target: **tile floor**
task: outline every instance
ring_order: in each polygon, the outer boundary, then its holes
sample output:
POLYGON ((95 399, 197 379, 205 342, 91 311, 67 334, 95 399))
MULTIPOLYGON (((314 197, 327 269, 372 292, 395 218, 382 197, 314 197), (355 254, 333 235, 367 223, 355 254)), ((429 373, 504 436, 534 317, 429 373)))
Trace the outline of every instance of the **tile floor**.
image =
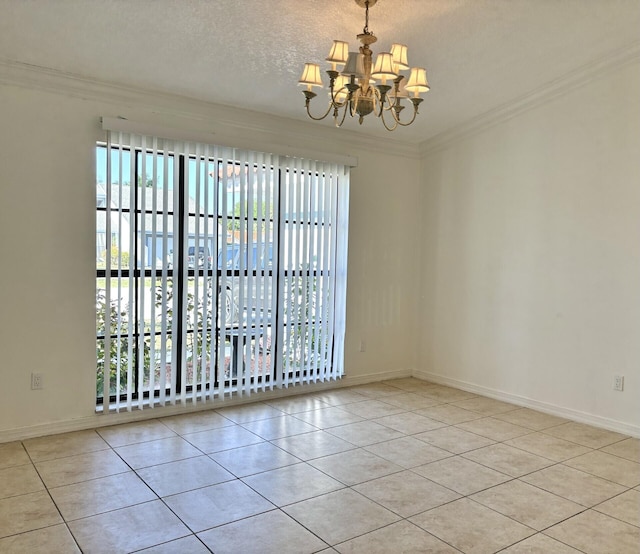
POLYGON ((252 404, 0 445, 0 552, 7 553, 205 553, 324 553, 551 553, 638 554, 640 550, 640 440, 458 390, 409 378, 252 404))

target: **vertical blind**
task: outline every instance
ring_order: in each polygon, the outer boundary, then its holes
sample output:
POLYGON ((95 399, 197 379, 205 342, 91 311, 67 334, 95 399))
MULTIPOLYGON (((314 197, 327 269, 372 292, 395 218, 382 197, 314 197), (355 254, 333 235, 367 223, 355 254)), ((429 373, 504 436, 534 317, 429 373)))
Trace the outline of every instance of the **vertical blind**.
POLYGON ((96 145, 97 189, 96 244, 97 272, 97 401, 103 412, 197 401, 214 401, 305 383, 337 379, 343 374, 345 319, 349 182, 349 168, 343 165, 118 131, 107 131, 107 142, 96 145))

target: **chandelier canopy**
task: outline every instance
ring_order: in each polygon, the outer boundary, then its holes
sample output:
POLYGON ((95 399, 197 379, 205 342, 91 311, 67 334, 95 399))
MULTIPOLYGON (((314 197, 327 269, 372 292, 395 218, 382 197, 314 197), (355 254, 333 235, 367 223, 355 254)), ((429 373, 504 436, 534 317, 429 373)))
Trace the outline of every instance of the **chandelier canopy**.
POLYGON ((372 59, 373 53, 369 46, 378 40, 368 28, 369 20, 369 8, 375 5, 378 0, 354 0, 358 5, 365 8, 365 25, 362 33, 356 36, 362 45, 357 52, 351 51, 347 42, 335 40, 326 60, 331 66, 326 72, 329 77, 329 106, 324 114, 315 117, 310 110, 310 101, 317 96, 312 87, 323 87, 319 64, 306 62, 299 84, 307 87, 303 90, 307 114, 314 120, 323 120, 331 113, 334 119, 336 126, 340 127, 345 121, 347 114, 352 117, 357 116, 361 125, 365 116, 372 113, 381 120, 386 130, 393 131, 398 127, 411 125, 415 121, 421 101, 420 93, 429 91, 425 68, 409 66, 407 59, 407 45, 393 43, 389 52, 379 52, 373 64, 372 59), (400 120, 405 100, 410 101, 413 107, 413 113, 410 120, 404 121, 400 120), (401 71, 410 70, 408 78, 401 71))

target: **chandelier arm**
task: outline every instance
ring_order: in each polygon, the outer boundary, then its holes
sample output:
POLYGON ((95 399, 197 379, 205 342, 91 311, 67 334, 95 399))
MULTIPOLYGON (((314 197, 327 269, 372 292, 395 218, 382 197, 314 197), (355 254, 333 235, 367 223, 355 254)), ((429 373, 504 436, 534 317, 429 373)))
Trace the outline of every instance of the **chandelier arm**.
POLYGON ((380 118, 385 108, 384 106, 386 98, 386 95, 383 95, 378 87, 374 86, 373 89, 376 99, 380 105, 377 115, 376 113, 375 115, 380 118))
POLYGON ((338 89, 335 89, 335 84, 339 74, 337 71, 331 70, 326 70, 330 80, 329 88, 330 108, 332 107, 336 110, 342 107, 346 103, 347 99, 345 101, 341 102, 337 99, 338 95, 344 90, 348 90, 346 86, 343 86, 338 89))
POLYGON ((400 111, 404 108, 402 107, 401 107, 398 109, 397 110, 394 104, 392 111, 391 109, 391 114, 396 124, 400 123, 400 111))
POLYGON ((341 102, 337 100, 337 96, 341 91, 346 90, 346 86, 339 89, 334 91, 333 92, 333 88, 330 92, 330 103, 332 107, 339 109, 346 105, 348 101, 348 94, 346 99, 341 102))
POLYGON ((393 118, 394 120, 394 125, 391 127, 388 126, 386 121, 384 117, 384 112, 381 112, 380 116, 379 117, 382 121, 384 128, 389 131, 394 131, 397 127, 399 123, 398 119, 397 119, 394 114, 393 118))
POLYGON ((358 98, 355 94, 351 94, 349 98, 348 105, 348 109, 350 117, 354 117, 356 113, 356 110, 358 102, 358 98))
POLYGON ((388 102, 388 107, 385 108, 385 110, 391 112, 392 115, 396 121, 399 121, 397 115, 398 111, 397 108, 401 105, 400 98, 394 96, 393 99, 393 103, 389 98, 389 96, 387 96, 388 102))
POLYGON ((384 111, 386 111, 388 112, 393 110, 395 106, 395 104, 393 104, 389 103, 388 106, 384 107, 384 111))
POLYGON ((331 111, 335 107, 333 103, 331 101, 326 111, 322 116, 318 116, 318 117, 312 115, 310 111, 310 100, 311 99, 307 98, 305 104, 307 114, 312 120, 319 121, 324 119, 328 116, 331 111))
POLYGON ((335 123, 336 127, 341 127, 343 124, 346 118, 347 112, 348 114, 349 109, 346 102, 343 105, 344 108, 342 114, 342 118, 338 124, 337 118, 334 118, 335 123))
POLYGON ((422 98, 410 98, 411 102, 413 105, 413 116, 410 121, 405 122, 407 123, 401 123, 403 122, 398 120, 398 122, 402 127, 407 127, 413 123, 416 119, 416 117, 418 114, 418 107, 422 101, 422 98))
POLYGON ((394 92, 392 88, 393 94, 386 93, 385 97, 386 103, 381 106, 380 112, 377 116, 382 116, 383 110, 390 112, 395 120, 400 124, 397 114, 398 113, 397 109, 401 104, 401 100, 403 99, 395 95, 395 90, 394 92))
POLYGON ((418 109, 417 105, 414 105, 414 111, 413 116, 411 120, 407 122, 402 122, 398 119, 397 118, 397 123, 401 126, 406 127, 410 125, 414 122, 416 118, 418 113, 418 109))
POLYGON ((395 109, 400 103, 400 98, 398 98, 395 94, 390 96, 388 93, 386 97, 388 101, 389 106, 385 108, 385 110, 390 111, 395 109), (391 102, 391 99, 393 99, 393 102, 391 102))
POLYGON ((390 101, 390 109, 394 109, 401 104, 401 100, 402 98, 398 96, 399 92, 400 83, 406 78, 400 74, 395 80, 394 78, 394 83, 392 89, 393 94, 391 96, 393 99, 393 105, 390 101))

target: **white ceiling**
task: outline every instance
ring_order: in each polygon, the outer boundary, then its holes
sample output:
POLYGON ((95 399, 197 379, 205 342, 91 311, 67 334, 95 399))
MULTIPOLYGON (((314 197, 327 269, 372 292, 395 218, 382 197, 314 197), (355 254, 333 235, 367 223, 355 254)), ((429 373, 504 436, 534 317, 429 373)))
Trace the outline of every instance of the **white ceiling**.
MULTIPOLYGON (((356 36, 364 27, 364 11, 352 0, 0 0, 0 60, 30 64, 110 82, 183 95, 203 100, 304 120, 304 99, 297 82, 305 61, 323 62, 333 39, 347 40, 355 50, 356 36)), ((379 37, 373 52, 388 50, 393 41, 409 45, 409 64, 427 67, 431 91, 425 95, 418 121, 412 126, 390 134, 398 140, 420 142, 522 97, 582 67, 639 44, 640 0, 380 0, 370 11, 370 29, 379 37)), ((390 136, 370 115, 360 127, 355 119, 345 123, 346 128, 371 135, 390 136)))

